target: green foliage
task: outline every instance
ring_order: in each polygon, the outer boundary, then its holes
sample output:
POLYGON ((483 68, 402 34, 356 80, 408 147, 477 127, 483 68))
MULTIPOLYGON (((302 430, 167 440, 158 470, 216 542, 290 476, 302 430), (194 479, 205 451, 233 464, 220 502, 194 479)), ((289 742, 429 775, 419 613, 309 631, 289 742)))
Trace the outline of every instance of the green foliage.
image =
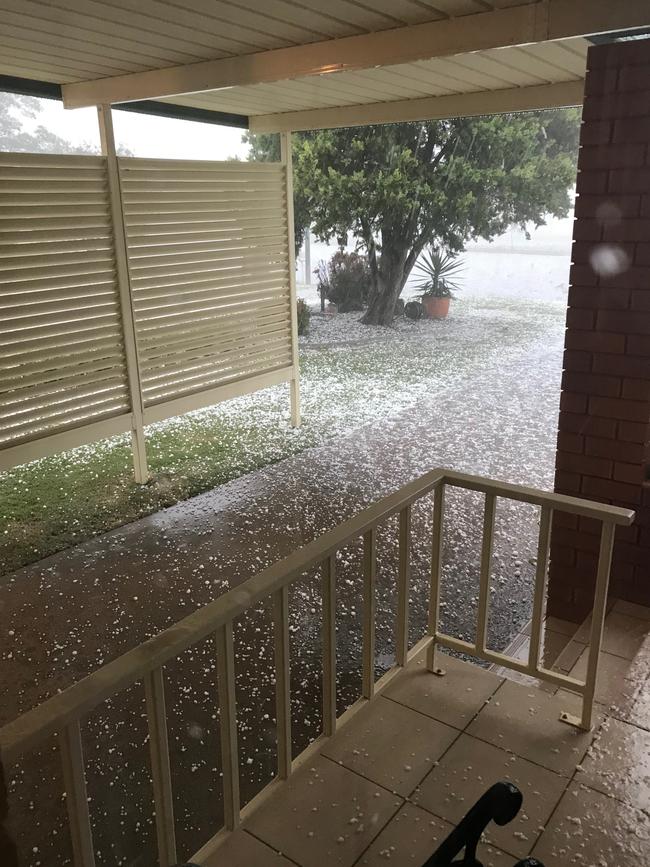
MULTIPOLYGON (((396 301, 420 253, 428 245, 442 246, 451 253, 460 252, 469 239, 493 239, 512 225, 543 225, 547 215, 566 216, 571 205, 569 191, 574 182, 578 141, 579 117, 577 110, 557 110, 527 113, 304 132, 293 135, 294 175, 297 236, 307 223, 321 241, 345 238, 350 232, 368 256, 374 285, 366 321, 391 322, 396 301)), ((249 136, 254 158, 277 153, 271 136, 249 136)))
POLYGON ((432 248, 423 253, 417 263, 414 270, 421 278, 421 282, 416 285, 423 297, 453 298, 453 291, 458 290, 460 286, 459 278, 463 270, 463 264, 454 255, 436 248, 432 248))
POLYGON ((297 298, 297 317, 298 335, 305 335, 308 333, 311 314, 310 308, 302 298, 297 298))
MULTIPOLYGON (((99 147, 87 141, 76 144, 62 138, 40 124, 31 132, 24 128, 39 117, 43 110, 43 100, 39 98, 0 92, 0 151, 17 152, 64 154, 99 154, 99 147)), ((120 146, 117 153, 123 156, 130 156, 134 155, 128 149, 120 146)))
POLYGON ((41 99, 2 92, 0 96, 0 150, 14 152, 62 153, 84 153, 93 152, 93 147, 87 144, 76 146, 55 134, 41 125, 37 126, 32 133, 24 129, 25 123, 35 121, 42 111, 41 99))
MULTIPOLYGON (((309 206, 309 201, 302 188, 295 185, 295 161, 298 157, 300 146, 300 140, 295 133, 292 137, 292 154, 294 161, 294 219, 295 253, 297 257, 304 241, 304 233, 310 223, 309 206)), ((258 134, 247 132, 242 136, 242 141, 250 145, 249 161, 277 162, 281 159, 280 138, 279 134, 268 133, 258 134)))
POLYGON ((361 311, 366 306, 372 280, 367 257, 354 252, 349 253, 339 250, 332 257, 329 263, 320 262, 318 266, 318 291, 330 302, 337 305, 339 312, 361 311))

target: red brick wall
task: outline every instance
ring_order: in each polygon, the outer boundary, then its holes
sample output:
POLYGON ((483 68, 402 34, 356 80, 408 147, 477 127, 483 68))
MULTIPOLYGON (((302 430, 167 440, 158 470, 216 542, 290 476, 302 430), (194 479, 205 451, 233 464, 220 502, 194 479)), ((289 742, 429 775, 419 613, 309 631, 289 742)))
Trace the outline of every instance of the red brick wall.
MULTIPOLYGON (((650 455, 650 39, 591 47, 589 54, 578 169, 576 211, 556 465, 555 491, 634 508, 638 517, 633 527, 617 529, 612 574, 611 594, 650 606, 650 488, 646 485, 650 455)), ((591 607, 599 540, 596 522, 560 514, 555 517, 552 536, 549 593, 549 612, 578 621, 591 607)))

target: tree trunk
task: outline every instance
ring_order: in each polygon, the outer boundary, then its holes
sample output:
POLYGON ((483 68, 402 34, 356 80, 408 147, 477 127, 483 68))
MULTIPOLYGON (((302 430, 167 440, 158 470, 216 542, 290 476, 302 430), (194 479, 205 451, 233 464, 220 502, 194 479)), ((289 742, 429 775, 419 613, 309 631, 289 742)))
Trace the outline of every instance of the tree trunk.
POLYGON ((389 326, 394 319, 396 303, 404 287, 410 269, 405 269, 408 251, 407 247, 397 248, 384 242, 377 272, 373 276, 373 287, 368 308, 361 321, 365 324, 389 326))

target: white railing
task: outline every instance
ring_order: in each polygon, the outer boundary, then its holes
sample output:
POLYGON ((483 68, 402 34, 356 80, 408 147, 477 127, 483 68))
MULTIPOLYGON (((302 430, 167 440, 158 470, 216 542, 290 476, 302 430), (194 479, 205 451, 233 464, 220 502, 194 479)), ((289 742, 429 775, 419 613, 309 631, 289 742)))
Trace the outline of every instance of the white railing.
POLYGON ((5 763, 13 762, 55 733, 59 739, 74 857, 76 867, 92 867, 95 863, 81 739, 81 721, 92 709, 134 683, 144 679, 159 860, 164 867, 176 863, 172 784, 165 707, 163 666, 193 645, 214 633, 217 640, 217 665, 223 781, 224 828, 193 857, 200 861, 278 786, 334 732, 389 683, 409 659, 426 649, 429 670, 444 674, 436 663, 436 645, 447 647, 572 690, 583 696, 581 718, 563 714, 563 720, 586 729, 590 727, 604 620, 615 526, 631 524, 635 514, 630 510, 444 470, 436 469, 373 505, 277 563, 0 729, 0 753, 5 763), (544 667, 539 661, 553 510, 600 520, 602 527, 587 671, 584 682, 544 667), (260 601, 272 600, 275 658, 277 739, 277 778, 242 810, 240 806, 233 621, 260 601), (486 647, 494 521, 497 497, 541 506, 530 655, 525 663, 486 647), (483 493, 485 498, 476 643, 471 644, 438 631, 445 489, 449 486, 483 493), (323 735, 292 761, 289 664, 289 587, 315 567, 322 567, 323 631, 322 683, 323 735), (363 660, 362 697, 340 717, 336 714, 336 551, 363 536, 363 660), (375 588, 377 527, 393 515, 399 515, 399 561, 397 586, 396 665, 375 681, 375 588), (408 644, 411 520, 412 504, 434 491, 434 501, 428 634, 411 649, 408 644))

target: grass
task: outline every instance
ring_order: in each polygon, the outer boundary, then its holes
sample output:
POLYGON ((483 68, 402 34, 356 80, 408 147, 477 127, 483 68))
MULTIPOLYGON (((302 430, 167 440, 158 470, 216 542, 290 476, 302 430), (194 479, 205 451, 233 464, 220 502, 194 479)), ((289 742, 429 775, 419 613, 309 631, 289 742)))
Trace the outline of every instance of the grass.
POLYGON ((0 475, 0 574, 5 574, 68 547, 319 444, 332 437, 342 437, 364 424, 381 423, 387 416, 416 405, 419 400, 439 393, 486 364, 493 365, 545 333, 563 326, 563 309, 558 305, 513 302, 456 302, 452 318, 442 323, 402 323, 398 329, 370 330, 356 324, 356 316, 339 317, 332 323, 314 322, 311 335, 301 346, 303 425, 297 432, 289 427, 287 387, 277 387, 151 426, 147 431, 147 448, 152 481, 143 487, 133 483, 129 437, 123 436, 49 457, 0 475))

